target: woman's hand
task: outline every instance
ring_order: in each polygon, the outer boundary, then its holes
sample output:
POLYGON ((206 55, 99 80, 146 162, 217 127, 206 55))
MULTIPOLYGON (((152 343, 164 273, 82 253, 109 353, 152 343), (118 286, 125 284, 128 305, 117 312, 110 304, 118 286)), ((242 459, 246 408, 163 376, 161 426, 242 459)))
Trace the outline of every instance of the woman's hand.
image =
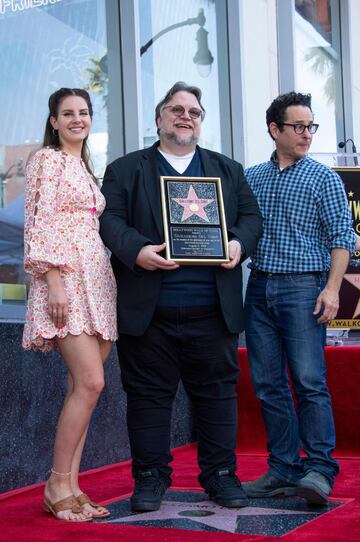
POLYGON ((51 319, 56 327, 61 328, 65 325, 68 313, 68 303, 63 282, 58 268, 53 268, 45 274, 48 287, 48 312, 51 319))

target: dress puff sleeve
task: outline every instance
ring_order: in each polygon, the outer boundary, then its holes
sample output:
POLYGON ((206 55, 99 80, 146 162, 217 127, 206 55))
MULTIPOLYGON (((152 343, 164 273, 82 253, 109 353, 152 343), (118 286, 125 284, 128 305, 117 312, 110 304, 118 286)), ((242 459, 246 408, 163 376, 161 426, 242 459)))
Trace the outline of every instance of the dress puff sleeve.
POLYGON ((71 264, 71 248, 66 230, 60 223, 58 204, 58 189, 64 175, 65 165, 62 161, 61 153, 51 149, 42 149, 33 156, 26 168, 24 240, 24 266, 27 273, 34 275, 42 275, 54 267, 58 268, 65 272, 70 272, 74 270, 71 264))

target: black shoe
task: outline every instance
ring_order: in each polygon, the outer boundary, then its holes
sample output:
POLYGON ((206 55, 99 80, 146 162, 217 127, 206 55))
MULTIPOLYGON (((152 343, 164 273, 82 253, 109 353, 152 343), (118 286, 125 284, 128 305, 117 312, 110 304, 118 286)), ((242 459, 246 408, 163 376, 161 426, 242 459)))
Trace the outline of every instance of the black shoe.
POLYGON ((304 477, 300 479, 297 485, 297 495, 305 499, 306 499, 307 503, 313 505, 318 505, 323 506, 328 504, 328 498, 331 492, 331 486, 327 478, 320 473, 315 471, 309 471, 304 477))
POLYGON ((208 479, 205 483, 204 487, 206 492, 209 496, 209 498, 221 506, 231 508, 244 507, 249 504, 248 498, 243 490, 240 482, 234 472, 229 469, 221 469, 208 479))
POLYGON ((130 500, 132 511, 144 512, 149 511, 155 511, 159 509, 164 495, 171 482, 170 478, 168 477, 161 476, 157 469, 150 469, 152 470, 140 471, 138 472, 135 479, 135 486, 133 494, 130 500))
POLYGON ((265 474, 256 480, 247 482, 243 482, 243 488, 248 497, 253 498, 264 498, 273 497, 279 495, 291 496, 296 495, 296 484, 281 480, 271 474, 268 470, 265 474))

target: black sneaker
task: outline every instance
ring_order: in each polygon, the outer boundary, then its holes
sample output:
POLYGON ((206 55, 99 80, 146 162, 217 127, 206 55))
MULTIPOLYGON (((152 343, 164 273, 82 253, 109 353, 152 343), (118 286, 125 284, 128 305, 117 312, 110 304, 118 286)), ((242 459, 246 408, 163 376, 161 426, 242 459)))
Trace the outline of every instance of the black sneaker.
POLYGON ((171 481, 169 477, 165 477, 160 475, 157 469, 150 469, 152 470, 140 471, 138 472, 135 479, 135 486, 133 494, 130 500, 132 511, 144 512, 147 511, 155 511, 159 509, 161 504, 162 499, 167 489, 170 485, 171 481))
POLYGON ((243 489, 239 480, 233 471, 229 469, 221 469, 208 479, 205 483, 205 490, 211 500, 212 500, 221 506, 231 508, 244 507, 248 505, 249 503, 248 499, 243 489))

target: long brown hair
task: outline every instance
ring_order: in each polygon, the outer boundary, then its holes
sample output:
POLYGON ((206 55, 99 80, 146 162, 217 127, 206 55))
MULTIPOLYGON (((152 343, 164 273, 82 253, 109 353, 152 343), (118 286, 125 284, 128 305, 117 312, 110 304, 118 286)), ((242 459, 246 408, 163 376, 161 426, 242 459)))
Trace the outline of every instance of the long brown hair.
MULTIPOLYGON (((86 90, 77 88, 61 88, 52 94, 51 94, 48 101, 49 113, 46 123, 43 142, 43 147, 60 148, 60 143, 57 130, 54 130, 49 119, 53 117, 57 118, 60 105, 63 99, 69 96, 78 96, 82 98, 86 101, 88 108, 91 120, 93 116, 93 109, 90 97, 86 90)), ((83 142, 81 153, 81 157, 87 169, 96 182, 96 179, 92 169, 90 158, 90 154, 87 142, 88 137, 87 135, 83 142)))

